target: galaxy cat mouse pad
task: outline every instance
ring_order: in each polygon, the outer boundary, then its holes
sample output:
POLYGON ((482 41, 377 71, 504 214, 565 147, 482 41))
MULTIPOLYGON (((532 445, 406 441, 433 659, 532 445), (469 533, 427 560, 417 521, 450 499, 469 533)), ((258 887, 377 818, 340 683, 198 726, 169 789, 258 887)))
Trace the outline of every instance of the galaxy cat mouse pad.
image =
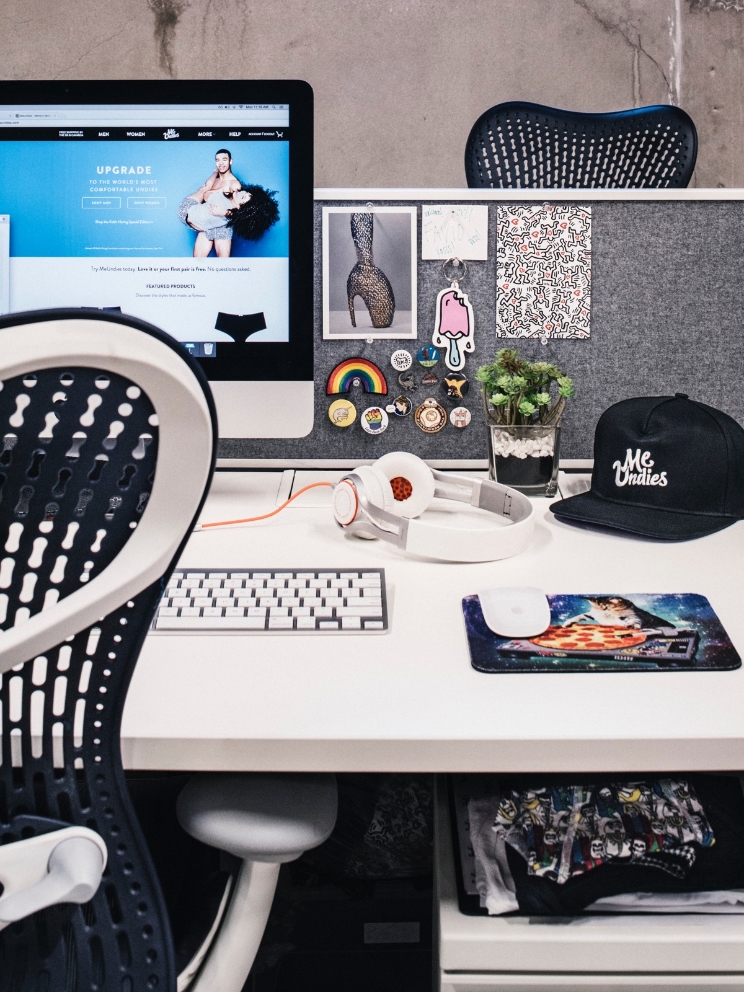
POLYGON ((732 670, 741 667, 741 659, 707 598, 697 594, 623 594, 566 594, 547 596, 551 612, 551 624, 542 634, 529 638, 506 638, 497 636, 486 626, 478 595, 464 597, 462 605, 472 664, 477 671, 488 673, 563 672, 732 670))

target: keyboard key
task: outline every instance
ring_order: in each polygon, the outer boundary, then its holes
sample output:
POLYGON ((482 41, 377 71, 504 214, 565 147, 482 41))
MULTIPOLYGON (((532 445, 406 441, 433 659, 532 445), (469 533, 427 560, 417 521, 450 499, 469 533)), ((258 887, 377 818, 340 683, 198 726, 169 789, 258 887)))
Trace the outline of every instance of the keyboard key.
POLYGON ((326 579, 317 579, 310 579, 307 586, 311 589, 324 589, 328 588, 328 582, 326 579))
POLYGON ((223 582, 224 588, 235 589, 241 589, 243 585, 242 579, 236 578, 234 576, 223 582))
POLYGON ((234 607, 230 607, 225 609, 225 617, 241 617, 245 615, 245 610, 242 608, 234 607))
POLYGON ((217 617, 213 618, 195 617, 182 617, 172 617, 158 618, 155 624, 156 630, 198 630, 202 631, 217 630, 265 630, 265 622, 263 618, 244 617, 240 618, 217 617))
POLYGON ((215 606, 220 607, 233 607, 235 600, 231 597, 218 597, 215 601, 215 606))
POLYGON ((329 607, 316 607, 314 610, 315 617, 329 618, 333 616, 333 609, 329 607))
POLYGON ((269 607, 274 606, 278 601, 272 597, 262 597, 258 602, 261 607, 269 607))
POLYGON ((347 599, 361 597, 362 590, 355 588, 348 588, 344 590, 344 597, 347 599))
POLYGON ((311 610, 309 607, 299 606, 293 606, 291 609, 291 614, 296 617, 306 617, 311 615, 311 610))
POLYGON ((361 629, 361 618, 357 616, 344 616, 342 619, 342 629, 346 630, 351 629, 361 629))
POLYGON ((259 579, 264 580, 273 578, 271 572, 253 572, 252 575, 253 579, 259 579))
POLYGON ((250 607, 247 612, 249 617, 266 617, 266 608, 262 607, 250 607))
POLYGON ((250 579, 250 572, 231 572, 229 576, 233 579, 240 580, 250 579))
POLYGON ((285 588, 285 581, 286 580, 282 579, 273 578, 266 581, 266 589, 280 589, 285 588))
POLYGON ((286 617, 290 614, 288 608, 284 607, 272 607, 269 611, 270 617, 286 617))
POLYGON ((223 612, 221 608, 211 607, 209 608, 204 608, 202 612, 202 616, 207 617, 215 617, 222 616, 223 612))
POLYGON ((303 589, 307 588, 307 580, 301 579, 292 579, 287 581, 287 589, 303 589))
POLYGON ((293 579, 293 572, 274 572, 274 579, 280 579, 284 580, 289 579, 293 579))
POLYGON ((322 620, 318 622, 318 629, 323 630, 338 630, 338 621, 333 621, 322 620))
MULTIPOLYGON (((352 616, 363 617, 382 617, 382 606, 368 606, 364 605, 356 606, 350 607, 345 607, 337 608, 336 615, 342 617, 348 617, 352 616)), ((316 609, 316 616, 318 611, 316 609)))
POLYGON ((377 572, 363 572, 361 576, 362 579, 370 579, 374 580, 378 584, 380 584, 380 574, 377 572))
POLYGON ((158 617, 173 616, 178 616, 178 609, 175 607, 161 607, 158 612, 158 617))
POLYGON ((213 606, 214 600, 210 597, 201 597, 197 596, 193 599, 193 603, 189 603, 189 605, 193 605, 197 607, 209 607, 213 606))
POLYGON ((302 597, 302 605, 310 607, 318 607, 323 605, 322 597, 314 596, 310 596, 306 597, 302 597))
POLYGON ((333 579, 337 578, 337 572, 318 572, 318 579, 333 579))
POLYGON ((329 586, 333 589, 345 589, 349 587, 349 582, 345 579, 332 579, 329 586))
POLYGON ((293 618, 286 616, 273 616, 269 618, 268 625, 269 629, 292 629, 294 623, 293 618))
POLYGON ((352 580, 352 587, 363 589, 372 588, 380 588, 380 582, 367 578, 352 580))
POLYGON ((242 597, 237 600, 236 605, 239 607, 247 608, 256 606, 256 601, 254 598, 242 597))
POLYGON ((281 598, 280 602, 282 606, 289 607, 300 607, 300 599, 297 597, 285 597, 287 596, 281 598))
POLYGON ((186 572, 186 579, 206 579, 206 573, 204 572, 186 572))
POLYGON ((185 607, 181 609, 180 614, 181 617, 199 617, 201 613, 201 609, 194 607, 185 607))
POLYGON ((379 630, 384 628, 384 623, 380 620, 364 620, 364 629, 379 630))
POLYGON ((297 630, 314 630, 316 623, 315 618, 310 616, 297 616, 295 622, 297 630))
POLYGON ((171 605, 175 607, 187 607, 191 606, 191 599, 188 597, 176 597, 171 600, 171 605))
POLYGON ((342 572, 338 574, 341 579, 355 579, 359 578, 359 574, 355 572, 342 572))

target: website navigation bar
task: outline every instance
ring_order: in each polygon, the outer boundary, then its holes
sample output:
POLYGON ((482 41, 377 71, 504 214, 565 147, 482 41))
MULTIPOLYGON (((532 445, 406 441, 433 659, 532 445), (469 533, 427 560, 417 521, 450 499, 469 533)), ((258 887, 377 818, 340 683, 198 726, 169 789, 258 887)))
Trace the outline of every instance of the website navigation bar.
POLYGON ((96 127, 74 128, 27 127, 20 133, 16 129, 0 126, 0 140, 47 141, 147 141, 151 142, 203 141, 215 142, 246 141, 290 141, 290 131, 289 127, 232 127, 228 128, 202 127, 96 127))

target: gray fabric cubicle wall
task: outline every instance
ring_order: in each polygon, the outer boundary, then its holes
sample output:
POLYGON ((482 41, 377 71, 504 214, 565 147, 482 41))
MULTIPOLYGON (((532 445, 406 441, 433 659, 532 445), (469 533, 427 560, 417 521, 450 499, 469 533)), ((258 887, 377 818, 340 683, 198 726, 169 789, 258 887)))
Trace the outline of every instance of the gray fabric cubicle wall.
MULTIPOLYGON (((594 428, 601 412, 612 403, 631 396, 668 394, 680 391, 727 412, 744 425, 744 335, 741 328, 744 299, 744 201, 616 201, 592 202, 592 303, 591 338, 587 341, 523 342, 497 337, 495 330, 495 274, 496 202, 489 202, 489 261, 468 263, 468 275, 461 287, 468 294, 475 312, 475 347, 463 371, 472 381, 475 370, 501 347, 516 345, 530 359, 551 360, 573 377, 577 391, 564 420, 562 457, 591 458, 594 428)), ((402 391, 388 359, 400 347, 414 354, 420 345, 431 341, 437 292, 444 286, 441 261, 420 261, 420 206, 419 202, 418 340, 383 340, 368 344, 363 340, 326 341, 322 340, 321 211, 323 205, 362 206, 348 201, 323 201, 315 204, 315 428, 307 438, 277 441, 227 440, 220 443, 220 457, 292 459, 372 459, 392 450, 407 450, 429 459, 485 459, 486 435, 479 393, 474 384, 465 402, 474 415, 470 426, 459 431, 449 424, 438 434, 424 435, 412 419, 391 417, 389 429, 379 437, 366 435, 358 420, 346 430, 333 427, 327 416, 326 380, 333 367, 348 357, 364 357, 378 364, 388 380, 388 398, 368 395, 355 388, 349 396, 359 411, 372 404, 389 402, 402 391)), ((440 387, 419 387, 410 395, 415 406, 432 394, 449 410, 455 405, 443 398, 440 387)), ((411 206, 411 201, 375 201, 381 205, 411 206)), ((414 373, 419 383, 423 370, 414 360, 414 373)), ((441 378, 442 360, 434 371, 441 378)))

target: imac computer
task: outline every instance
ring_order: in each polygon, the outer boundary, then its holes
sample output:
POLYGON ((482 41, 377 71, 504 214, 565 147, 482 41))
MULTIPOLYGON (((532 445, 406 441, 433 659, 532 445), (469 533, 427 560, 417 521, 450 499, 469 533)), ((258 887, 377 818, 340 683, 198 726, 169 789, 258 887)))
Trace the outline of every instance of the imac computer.
POLYGON ((312 294, 313 102, 311 86, 299 81, 152 81, 0 82, 0 313, 69 306, 119 311, 150 321, 178 339, 201 364, 215 395, 221 438, 305 437, 313 427, 313 298, 312 294))

